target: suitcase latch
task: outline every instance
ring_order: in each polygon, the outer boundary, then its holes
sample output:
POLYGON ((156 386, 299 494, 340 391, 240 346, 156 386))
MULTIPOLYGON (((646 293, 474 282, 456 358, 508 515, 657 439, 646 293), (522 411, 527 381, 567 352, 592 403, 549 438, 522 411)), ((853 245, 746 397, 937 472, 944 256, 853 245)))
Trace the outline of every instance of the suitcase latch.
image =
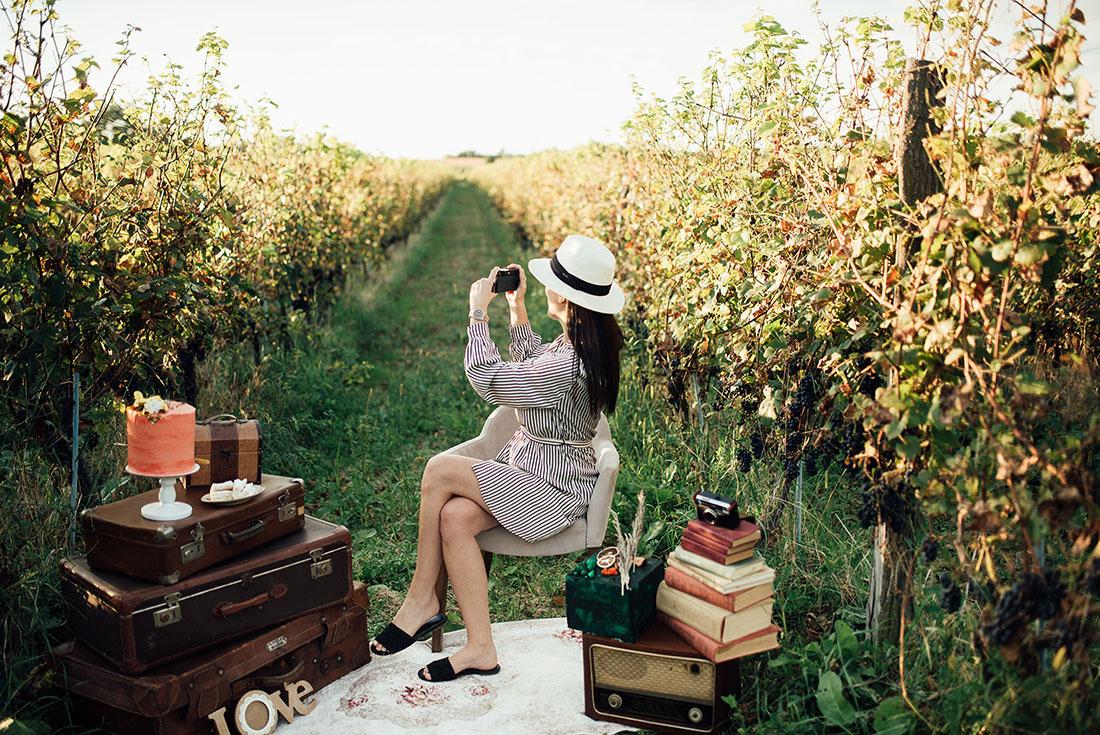
POLYGON ((285 494, 279 500, 280 504, 278 510, 278 522, 281 523, 288 521, 293 520, 297 517, 297 504, 290 498, 289 494, 285 494))
POLYGON ((186 564, 204 555, 205 551, 204 540, 204 530, 202 524, 198 522, 191 533, 192 541, 181 546, 181 553, 182 563, 186 564))
POLYGON ((326 576, 332 573, 332 559, 322 559, 322 549, 316 549, 309 552, 313 562, 311 565, 311 579, 317 579, 326 576))
POLYGON ((182 610, 180 604, 180 593, 171 593, 165 596, 166 607, 158 611, 154 614, 154 624, 156 628, 164 627, 179 622, 182 618, 182 610))

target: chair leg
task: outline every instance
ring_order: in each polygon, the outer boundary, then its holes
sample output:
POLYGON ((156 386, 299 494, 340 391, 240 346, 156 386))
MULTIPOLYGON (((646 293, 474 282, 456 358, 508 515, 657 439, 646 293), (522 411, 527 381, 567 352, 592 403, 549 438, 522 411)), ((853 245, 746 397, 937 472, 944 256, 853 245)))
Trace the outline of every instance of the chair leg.
MULTIPOLYGON (((441 568, 436 587, 436 593, 439 604, 439 613, 445 612, 448 584, 448 578, 445 563, 441 568)), ((442 627, 435 630, 432 634, 431 651, 438 654, 442 648, 442 641, 443 629, 442 627)))

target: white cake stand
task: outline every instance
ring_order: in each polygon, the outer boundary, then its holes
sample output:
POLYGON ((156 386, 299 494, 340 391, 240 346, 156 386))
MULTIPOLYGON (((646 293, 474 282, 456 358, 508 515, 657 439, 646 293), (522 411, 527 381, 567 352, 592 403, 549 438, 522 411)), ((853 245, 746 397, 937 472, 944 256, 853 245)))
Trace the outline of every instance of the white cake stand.
POLYGON ((145 504, 140 511, 143 518, 154 521, 171 521, 184 519, 192 515, 193 509, 189 504, 176 500, 175 484, 178 478, 195 473, 200 469, 197 462, 191 469, 173 476, 167 477, 139 472, 127 465, 125 471, 136 476, 159 478, 160 486, 158 502, 145 504))

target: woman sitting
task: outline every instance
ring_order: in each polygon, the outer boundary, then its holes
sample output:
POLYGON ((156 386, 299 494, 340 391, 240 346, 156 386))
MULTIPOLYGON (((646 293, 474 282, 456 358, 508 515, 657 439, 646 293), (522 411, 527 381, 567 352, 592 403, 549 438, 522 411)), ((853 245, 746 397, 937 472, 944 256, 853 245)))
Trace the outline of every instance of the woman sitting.
POLYGON ((429 460, 423 473, 416 570, 400 610, 371 645, 375 655, 390 655, 428 637, 447 622, 435 593, 436 583, 444 562, 466 627, 468 643, 449 658, 438 659, 417 673, 422 680, 440 682, 468 674, 496 674, 499 669, 489 618, 487 577, 476 535, 498 525, 530 543, 551 537, 585 515, 598 475, 592 442, 601 414, 614 411, 618 392, 623 336, 614 316, 624 305, 624 293, 614 280, 615 256, 597 240, 573 234, 564 240, 552 258, 536 258, 528 263, 531 272, 545 287, 548 314, 562 325, 562 334, 546 345, 529 325, 524 300, 528 280, 522 266, 510 264, 519 271, 519 286, 505 295, 510 308, 510 362, 504 362, 489 335, 486 311, 495 294, 492 289, 499 267, 472 284, 465 368, 469 381, 481 397, 491 403, 515 408, 520 426, 494 459, 484 460, 438 453, 429 460))

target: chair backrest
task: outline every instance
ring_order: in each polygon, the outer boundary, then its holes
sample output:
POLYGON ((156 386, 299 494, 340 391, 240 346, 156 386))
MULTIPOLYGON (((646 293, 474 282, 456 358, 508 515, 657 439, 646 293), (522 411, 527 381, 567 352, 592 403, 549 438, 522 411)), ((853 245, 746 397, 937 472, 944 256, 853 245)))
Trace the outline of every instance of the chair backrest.
POLYGON ((601 414, 593 444, 599 476, 589 503, 586 519, 587 547, 601 547, 605 539, 619 467, 619 455, 612 441, 606 416, 601 414))

